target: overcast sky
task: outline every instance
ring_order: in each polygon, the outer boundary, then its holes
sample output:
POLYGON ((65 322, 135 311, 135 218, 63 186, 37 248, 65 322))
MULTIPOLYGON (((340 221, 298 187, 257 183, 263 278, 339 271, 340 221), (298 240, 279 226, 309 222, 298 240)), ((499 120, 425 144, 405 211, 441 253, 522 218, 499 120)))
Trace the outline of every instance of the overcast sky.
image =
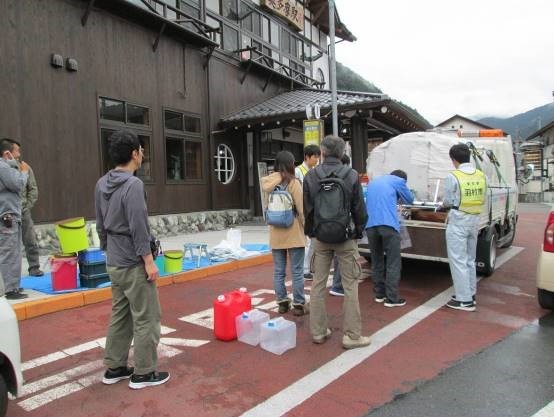
POLYGON ((433 124, 441 122, 454 114, 508 117, 551 102, 554 88, 554 0, 467 0, 463 1, 443 0, 386 0, 380 1, 358 0, 335 0, 342 21, 358 39, 355 43, 343 42, 336 46, 337 59, 377 86, 387 94, 415 108, 433 124))

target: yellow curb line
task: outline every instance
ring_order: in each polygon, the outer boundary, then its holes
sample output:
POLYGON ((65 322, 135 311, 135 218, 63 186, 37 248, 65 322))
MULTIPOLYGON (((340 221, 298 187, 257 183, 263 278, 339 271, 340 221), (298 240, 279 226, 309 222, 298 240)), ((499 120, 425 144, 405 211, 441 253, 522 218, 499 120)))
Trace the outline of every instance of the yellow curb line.
MULTIPOLYGON (((40 316, 51 313, 84 306, 104 301, 111 299, 111 287, 59 295, 43 299, 25 302, 12 305, 18 319, 20 321, 40 316)), ((161 277, 156 282, 158 287, 177 284, 193 280, 202 279, 211 276, 272 262, 272 254, 265 254, 249 258, 227 262, 188 271, 185 271, 161 277)))

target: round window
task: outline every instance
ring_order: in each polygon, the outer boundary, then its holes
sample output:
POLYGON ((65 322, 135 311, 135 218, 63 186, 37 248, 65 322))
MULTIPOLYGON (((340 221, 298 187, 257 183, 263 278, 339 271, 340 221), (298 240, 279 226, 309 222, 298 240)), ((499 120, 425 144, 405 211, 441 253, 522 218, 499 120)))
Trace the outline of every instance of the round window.
POLYGON ((233 180, 235 172, 235 161, 234 156, 231 150, 228 146, 224 144, 220 144, 217 148, 216 155, 214 156, 216 165, 215 170, 217 177, 220 182, 224 184, 229 184, 233 180))

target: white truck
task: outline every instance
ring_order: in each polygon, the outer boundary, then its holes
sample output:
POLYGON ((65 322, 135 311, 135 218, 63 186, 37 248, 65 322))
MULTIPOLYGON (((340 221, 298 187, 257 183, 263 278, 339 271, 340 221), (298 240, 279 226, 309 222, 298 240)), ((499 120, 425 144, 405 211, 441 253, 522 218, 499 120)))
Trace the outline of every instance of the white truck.
MULTIPOLYGON (((511 137, 497 130, 472 132, 430 131, 401 134, 379 145, 370 153, 367 163, 367 172, 370 182, 372 177, 387 174, 396 169, 403 169, 408 175, 407 184, 414 194, 414 205, 401 206, 401 212, 411 240, 411 246, 402 250, 402 257, 448 262, 445 235, 447 213, 438 211, 444 196, 444 181, 449 172, 454 169, 448 152, 452 145, 462 142, 468 144, 472 150, 472 161, 487 176, 487 197, 481 217, 476 259, 477 272, 486 276, 492 275, 495 268, 497 248, 509 247, 514 239, 518 217, 517 211, 518 201, 515 163, 511 137)), ((369 253, 368 246, 362 244, 359 251, 366 257, 369 253)))

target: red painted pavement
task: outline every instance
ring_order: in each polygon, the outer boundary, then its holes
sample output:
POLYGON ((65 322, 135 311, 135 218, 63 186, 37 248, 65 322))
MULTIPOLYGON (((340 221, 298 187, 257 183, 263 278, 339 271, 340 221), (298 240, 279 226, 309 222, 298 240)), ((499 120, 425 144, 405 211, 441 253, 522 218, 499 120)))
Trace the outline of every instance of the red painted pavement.
MULTIPOLYGON (((196 348, 178 348, 184 352, 172 358, 160 360, 159 369, 171 371, 171 382, 159 387, 132 392, 124 382, 109 387, 98 383, 26 413, 17 403, 43 391, 10 402, 8 416, 236 416, 255 406, 342 353, 341 341, 341 298, 328 296, 328 309, 334 334, 325 345, 312 345, 309 333, 309 317, 296 318, 289 314, 286 318, 297 322, 297 348, 280 356, 237 342, 221 342, 213 340, 212 332, 206 328, 183 322, 177 318, 207 309, 218 294, 245 285, 249 291, 272 288, 272 265, 265 265, 159 289, 163 312, 162 324, 177 330, 166 337, 210 340, 209 344, 196 348)), ((459 312, 442 308, 397 338, 387 346, 288 413, 289 416, 359 416, 430 379, 455 363, 484 349, 546 313, 536 305, 535 266, 546 215, 543 211, 521 213, 515 245, 527 248, 499 269, 494 275, 481 281, 478 290, 478 311, 474 313, 459 312)), ((23 361, 105 336, 111 304, 106 302, 20 322, 23 361)), ((414 261, 405 261, 400 293, 410 303, 404 308, 388 309, 372 301, 370 284, 365 282, 359 286, 364 333, 371 334, 425 302, 451 285, 447 265, 414 261)), ((102 358, 102 350, 98 348, 27 371, 23 374, 29 383, 102 358)), ((264 302, 272 301, 271 295, 266 295, 264 302)))

